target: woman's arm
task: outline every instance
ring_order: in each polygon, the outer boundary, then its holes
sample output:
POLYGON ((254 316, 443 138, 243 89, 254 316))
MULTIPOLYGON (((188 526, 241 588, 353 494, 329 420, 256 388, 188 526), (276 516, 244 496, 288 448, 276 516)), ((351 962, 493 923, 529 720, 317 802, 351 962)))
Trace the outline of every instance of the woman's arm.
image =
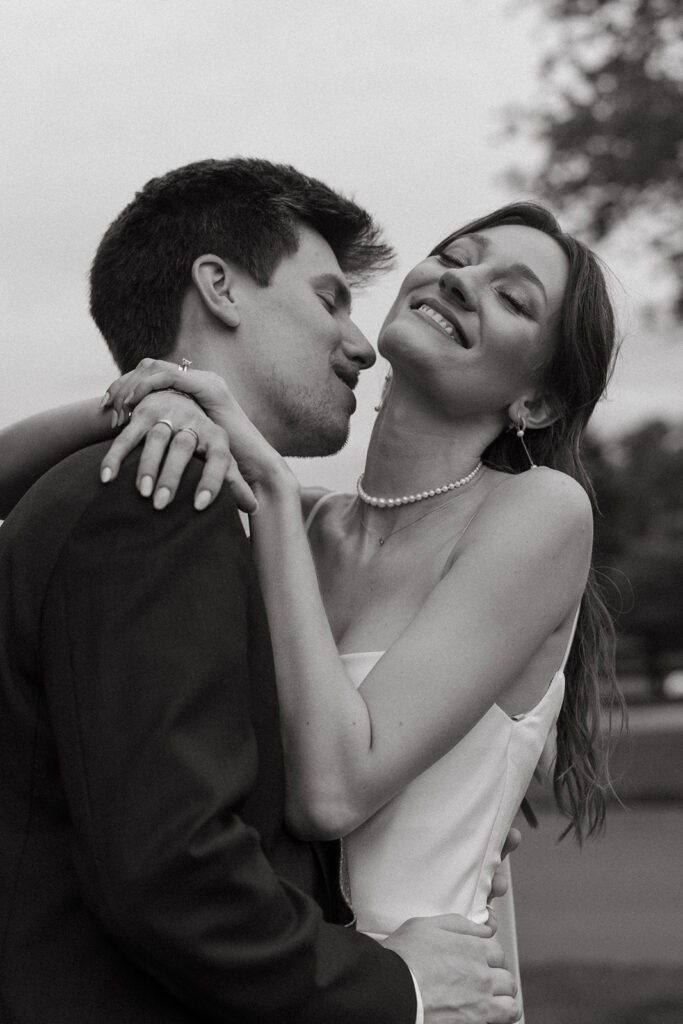
POLYGON ((35 415, 0 430, 0 518, 5 517, 37 479, 54 465, 77 450, 105 439, 112 434, 112 410, 100 408, 100 399, 89 399, 35 415))
POLYGON ((288 821, 299 834, 331 837, 350 832, 456 744, 515 681, 549 637, 567 623, 580 599, 589 565, 592 532, 590 506, 582 489, 569 478, 549 470, 512 478, 489 497, 452 571, 438 584, 407 629, 386 652, 357 691, 347 677, 324 612, 311 555, 298 513, 299 496, 287 474, 273 470, 268 480, 254 486, 259 502, 259 513, 252 518, 252 536, 274 649, 287 767, 288 821))

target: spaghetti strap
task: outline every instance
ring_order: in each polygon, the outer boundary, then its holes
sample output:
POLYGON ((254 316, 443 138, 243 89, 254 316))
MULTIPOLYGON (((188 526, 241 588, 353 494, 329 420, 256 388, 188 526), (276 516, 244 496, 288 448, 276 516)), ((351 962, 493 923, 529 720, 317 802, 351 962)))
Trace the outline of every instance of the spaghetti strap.
POLYGON ((304 527, 307 535, 317 514, 319 509, 323 504, 338 492, 328 491, 319 498, 314 504, 308 514, 304 523, 304 527))

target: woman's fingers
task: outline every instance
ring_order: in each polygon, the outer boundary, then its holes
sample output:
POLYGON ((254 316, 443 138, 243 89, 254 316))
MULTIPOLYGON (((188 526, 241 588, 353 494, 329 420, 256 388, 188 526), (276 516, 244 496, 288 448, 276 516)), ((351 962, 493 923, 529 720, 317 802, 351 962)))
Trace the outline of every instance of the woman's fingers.
POLYGON ((162 370, 150 374, 142 378, 135 377, 135 372, 126 388, 122 389, 111 403, 118 420, 118 426, 122 425, 130 414, 145 397, 154 392, 165 391, 173 386, 175 370, 162 370))
POLYGON ((142 417, 131 421, 115 439, 101 462, 100 475, 102 482, 107 483, 116 477, 123 461, 130 452, 139 445, 149 429, 149 425, 142 417))
POLYGON ((143 359, 134 370, 127 373, 110 385, 101 403, 102 407, 111 407, 115 416, 117 425, 122 425, 131 408, 135 407, 144 397, 152 392, 171 388, 195 399, 208 411, 219 411, 225 409, 232 397, 225 381, 218 375, 209 371, 183 370, 176 364, 163 360, 143 359))
MULTIPOLYGON (((238 506, 248 513, 256 512, 257 504, 253 491, 246 482, 233 459, 225 430, 211 421, 197 404, 177 395, 152 393, 134 410, 130 420, 115 440, 101 464, 101 477, 104 483, 115 478, 125 457, 144 440, 135 485, 144 497, 153 496, 154 507, 161 510, 174 499, 185 470, 194 454, 202 457, 206 463, 195 494, 195 507, 199 510, 207 507, 215 498, 226 482, 238 506)), ((143 389, 164 375, 165 370, 142 383, 143 389)))
POLYGON ((515 828, 511 828, 507 836, 502 850, 501 857, 503 859, 516 850, 521 843, 521 832, 515 828))
POLYGON ((176 433, 172 421, 168 419, 159 419, 148 429, 138 467, 136 479, 136 486, 140 494, 148 499, 154 492, 164 459, 176 433))
POLYGON ((257 511, 258 505, 254 493, 243 477, 236 462, 230 452, 227 436, 223 430, 217 427, 213 436, 209 439, 204 457, 206 464, 195 493, 194 506, 199 512, 209 506, 226 482, 238 508, 251 515, 257 511))
MULTIPOLYGON (((181 427, 170 439, 167 443, 165 459, 154 490, 153 504, 156 509, 160 510, 166 507, 174 498, 181 479, 198 446, 199 440, 198 433, 191 427, 181 427)), ((152 437, 154 427, 147 437, 152 437)), ((139 492, 144 493, 141 488, 139 492)))
POLYGON ((170 368, 174 364, 169 364, 164 361, 148 358, 144 358, 136 368, 123 374, 116 380, 110 384, 100 404, 102 408, 110 407, 120 412, 125 398, 146 375, 170 368))
POLYGON ((492 879, 488 905, 490 908, 490 900, 504 896, 507 891, 509 886, 508 881, 508 874, 504 861, 496 870, 492 879))
POLYGON ((225 428, 209 419, 202 405, 220 415, 231 409, 240 444, 246 446, 241 434, 256 435, 270 456, 272 450, 248 422, 232 397, 224 380, 211 372, 180 370, 177 365, 160 360, 147 359, 111 385, 103 403, 112 407, 115 424, 125 425, 102 462, 102 480, 115 478, 124 457, 145 438, 136 481, 139 492, 146 497, 153 496, 154 508, 163 509, 174 499, 182 476, 194 453, 204 458, 205 464, 194 498, 195 508, 200 511, 211 504, 226 482, 239 509, 251 514, 257 512, 258 504, 254 493, 233 457, 225 428))

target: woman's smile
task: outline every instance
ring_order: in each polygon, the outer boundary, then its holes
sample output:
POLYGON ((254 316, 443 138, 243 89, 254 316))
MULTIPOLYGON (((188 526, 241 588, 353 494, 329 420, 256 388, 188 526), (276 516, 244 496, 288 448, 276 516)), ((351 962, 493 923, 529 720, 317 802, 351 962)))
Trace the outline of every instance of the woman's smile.
POLYGON ((454 340, 462 347, 468 349, 472 347, 471 343, 460 322, 452 311, 436 300, 425 301, 419 300, 411 305, 411 309, 429 321, 450 338, 454 340))

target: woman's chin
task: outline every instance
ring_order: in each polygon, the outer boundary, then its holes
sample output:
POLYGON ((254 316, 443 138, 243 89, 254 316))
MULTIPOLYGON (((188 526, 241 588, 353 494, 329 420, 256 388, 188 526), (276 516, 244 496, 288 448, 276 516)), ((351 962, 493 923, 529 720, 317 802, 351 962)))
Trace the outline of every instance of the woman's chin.
POLYGON ((391 363, 396 359, 408 358, 412 353, 413 359, 419 347, 419 341, 411 327, 401 320, 394 320, 383 327, 377 340, 377 349, 380 355, 391 363))

